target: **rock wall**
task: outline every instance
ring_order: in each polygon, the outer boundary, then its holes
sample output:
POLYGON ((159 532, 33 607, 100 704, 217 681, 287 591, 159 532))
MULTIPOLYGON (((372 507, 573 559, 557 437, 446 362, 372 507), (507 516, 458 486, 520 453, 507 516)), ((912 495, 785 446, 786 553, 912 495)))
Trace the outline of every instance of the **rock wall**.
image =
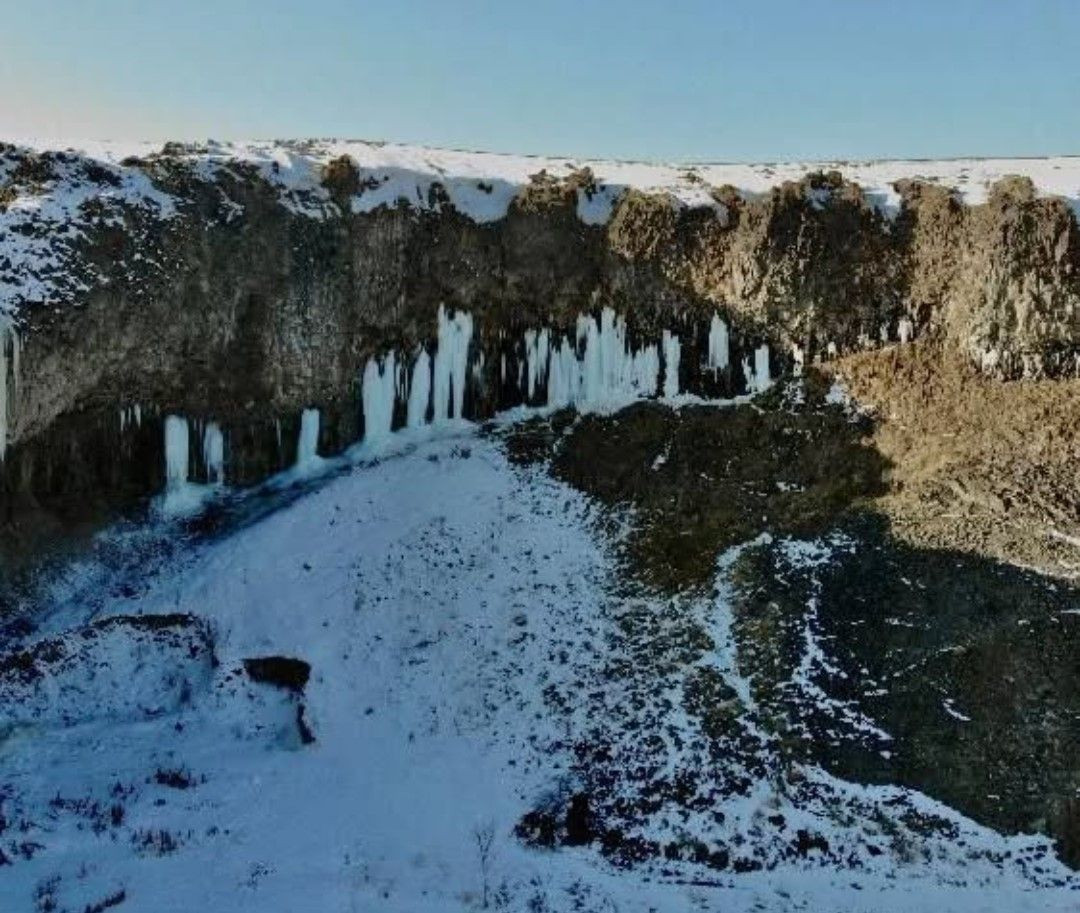
MULTIPOLYGON (((0 473, 7 512, 23 500, 71 499, 116 489, 144 492, 161 483, 161 417, 172 412, 219 424, 226 431, 229 482, 252 482, 288 464, 301 409, 322 410, 320 449, 332 452, 363 436, 361 379, 369 358, 394 350, 407 370, 423 347, 433 357, 438 312, 469 313, 473 320, 465 414, 477 419, 529 399, 523 385, 525 330, 545 328, 574 340, 578 318, 609 307, 624 319, 632 346, 659 343, 665 330, 681 347, 678 390, 731 396, 754 386, 742 363, 767 342, 773 374, 803 362, 934 333, 998 378, 1076 374, 1080 360, 1080 231, 1066 201, 1038 196, 1030 179, 1002 180, 983 205, 967 206, 945 187, 919 181, 899 181, 900 212, 890 216, 838 172, 816 172, 751 198, 732 187, 710 187, 700 207, 632 189, 617 194, 609 220, 589 225, 580 209, 603 191, 588 168, 557 178, 541 171, 515 193, 503 217, 478 222, 457 210, 440 184, 433 183, 422 208, 409 201, 356 212, 367 181, 349 159, 332 160, 322 171, 323 208, 315 216, 285 203, 279 188, 244 163, 209 171, 199 160, 168 147, 158 155, 124 163, 123 181, 135 176, 171 202, 168 218, 152 206, 100 203, 93 182, 105 191, 122 179, 106 169, 84 167, 78 231, 62 243, 68 305, 60 309, 47 297, 21 303, 5 352, 7 455, 0 473), (708 363, 709 330, 718 315, 731 339, 731 356, 723 372, 708 363), (142 422, 128 421, 138 405, 142 422)), ((13 205, 30 187, 81 166, 69 157, 7 148, 0 207, 13 205)), ((394 426, 405 423, 405 389, 394 411, 394 426)))

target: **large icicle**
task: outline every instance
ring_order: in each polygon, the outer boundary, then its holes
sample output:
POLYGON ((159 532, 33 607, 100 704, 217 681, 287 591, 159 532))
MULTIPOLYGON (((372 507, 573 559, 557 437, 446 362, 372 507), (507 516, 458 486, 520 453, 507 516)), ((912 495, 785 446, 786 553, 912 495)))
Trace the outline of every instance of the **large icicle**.
POLYGON ((385 356, 381 365, 375 357, 369 359, 365 368, 362 391, 364 426, 364 440, 369 443, 385 439, 391 433, 396 391, 397 366, 395 354, 391 352, 385 356))
POLYGON ((295 466, 297 470, 303 471, 311 469, 317 466, 322 459, 318 456, 317 450, 320 428, 320 413, 318 409, 309 408, 302 411, 301 426, 297 446, 295 466))
POLYGON ((709 334, 706 367, 712 370, 714 374, 728 367, 730 345, 727 324, 718 314, 714 314, 711 321, 709 334))
POLYGON ((537 393, 537 388, 547 380, 550 350, 550 331, 545 328, 538 332, 531 330, 525 332, 525 356, 527 368, 526 377, 527 381, 526 394, 528 402, 533 400, 537 393))
POLYGON ((763 344, 755 350, 753 367, 751 367, 748 359, 743 359, 743 370, 749 393, 761 393, 768 389, 772 383, 769 360, 770 356, 768 344, 763 344))
POLYGON ((222 484, 225 480, 224 437, 220 427, 216 422, 209 422, 205 428, 203 438, 203 456, 206 469, 208 482, 212 484, 222 484))
POLYGON ((565 338, 560 346, 550 346, 547 371, 548 405, 555 408, 573 405, 584 411, 621 405, 634 399, 656 395, 660 372, 660 358, 656 345, 648 346, 637 352, 632 352, 627 341, 625 322, 610 308, 604 308, 598 320, 588 315, 579 316, 576 329, 577 346, 565 338))
POLYGON ((186 418, 174 415, 170 415, 165 418, 164 427, 164 441, 166 472, 166 484, 169 489, 183 488, 189 479, 189 426, 186 418))
POLYGON ((440 307, 438 317, 438 342, 433 371, 434 407, 434 423, 442 422, 450 418, 462 418, 469 349, 473 330, 472 316, 460 311, 452 317, 447 316, 444 308, 440 307))
POLYGON ((407 407, 407 428, 421 428, 426 423, 428 407, 431 397, 432 369, 430 357, 425 349, 421 348, 414 364, 412 374, 407 407))
POLYGON ((681 345, 679 337, 664 329, 662 336, 662 344, 664 360, 664 377, 663 394, 665 398, 673 398, 679 395, 679 366, 681 355, 681 345))

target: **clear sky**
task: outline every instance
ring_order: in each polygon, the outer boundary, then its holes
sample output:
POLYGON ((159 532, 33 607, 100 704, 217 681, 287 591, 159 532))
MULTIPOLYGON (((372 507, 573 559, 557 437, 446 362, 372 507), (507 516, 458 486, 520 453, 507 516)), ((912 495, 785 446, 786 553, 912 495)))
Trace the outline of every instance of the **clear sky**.
POLYGON ((464 148, 606 157, 716 161, 1080 153, 1080 0, 438 0, 256 0, 0 0, 0 137, 152 139, 328 136, 394 140, 464 148))

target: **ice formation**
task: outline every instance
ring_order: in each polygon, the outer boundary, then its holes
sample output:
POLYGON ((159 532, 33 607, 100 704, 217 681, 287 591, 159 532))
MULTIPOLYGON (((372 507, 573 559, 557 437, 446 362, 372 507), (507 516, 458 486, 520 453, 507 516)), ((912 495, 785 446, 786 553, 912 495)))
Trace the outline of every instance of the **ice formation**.
POLYGON ((207 480, 212 484, 222 484, 225 480, 224 437, 220 426, 214 422, 210 422, 205 427, 203 437, 203 457, 206 468, 207 480))
POLYGON ((898 332, 899 340, 902 344, 906 343, 912 339, 914 334, 914 325, 910 318, 904 317, 900 319, 898 326, 898 332))
POLYGON ((566 338, 558 348, 552 348, 548 364, 548 405, 555 408, 573 405, 584 411, 618 405, 637 398, 656 395, 660 371, 660 360, 657 345, 647 346, 636 352, 632 352, 627 340, 625 321, 610 308, 604 308, 598 320, 588 315, 579 316, 577 326, 577 347, 566 338))
POLYGON ((429 404, 431 397, 431 385, 432 367, 430 357, 425 349, 421 347, 414 363, 409 391, 406 422, 408 428, 419 428, 426 423, 429 404))
POLYGON ((709 334, 706 367, 716 373, 727 368, 729 363, 729 336, 727 324, 718 314, 714 314, 711 321, 709 334))
POLYGON ((394 408, 397 391, 397 378, 398 374, 395 354, 391 352, 384 357, 381 365, 375 356, 369 359, 365 368, 362 385, 362 398, 364 425, 364 441, 372 442, 384 439, 391 433, 394 408))
POLYGON ((301 426, 298 440, 296 456, 296 468, 302 471, 317 466, 321 458, 317 454, 320 425, 320 413, 317 408, 304 409, 301 418, 301 426))
POLYGON ((768 389, 772 383, 769 360, 770 356, 768 344, 763 344, 754 351, 754 363, 752 368, 748 359, 743 359, 742 367, 749 393, 761 393, 768 389))
POLYGON ((539 331, 530 330, 525 332, 525 349, 527 386, 526 391, 527 401, 532 401, 537 394, 538 387, 547 380, 550 351, 550 331, 546 328, 539 331))
POLYGON ((187 419, 180 416, 170 415, 165 418, 164 427, 165 458, 166 466, 166 484, 168 488, 179 488, 189 479, 189 428, 187 419))
POLYGON ((451 418, 463 418, 464 393, 467 370, 469 348, 473 331, 473 321, 471 315, 465 312, 458 312, 449 317, 441 306, 438 315, 438 347, 434 361, 433 376, 434 404, 434 422, 439 423, 451 418))
POLYGON ((673 398, 679 395, 679 366, 681 354, 681 344, 678 336, 664 329, 662 336, 662 344, 664 360, 664 375, 663 394, 665 398, 673 398))

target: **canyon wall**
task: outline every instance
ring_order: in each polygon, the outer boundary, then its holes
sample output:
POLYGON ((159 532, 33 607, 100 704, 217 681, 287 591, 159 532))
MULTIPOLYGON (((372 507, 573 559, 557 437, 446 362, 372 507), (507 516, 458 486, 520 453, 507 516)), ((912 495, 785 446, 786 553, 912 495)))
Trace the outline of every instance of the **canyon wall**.
MULTIPOLYGON (((164 484, 164 416, 191 418, 192 477, 249 484, 295 460, 302 410, 320 410, 318 452, 331 454, 364 437, 364 374, 378 382, 394 352, 389 424, 405 425, 419 360, 438 361, 439 322, 469 315, 460 417, 483 419, 511 406, 554 402, 548 383, 560 351, 577 361, 574 384, 582 385, 591 333, 599 350, 625 349, 626 371, 652 371, 639 392, 730 396, 750 392, 795 365, 933 334, 998 379, 1075 375, 1080 365, 1080 231, 1069 200, 1043 194, 1030 177, 1003 177, 975 204, 940 181, 898 178, 891 207, 837 170, 811 170, 759 192, 710 183, 690 169, 672 189, 615 183, 585 164, 551 168, 526 160, 522 181, 453 176, 360 166, 351 154, 313 158, 291 148, 289 162, 305 161, 307 183, 286 182, 276 161, 268 167, 222 151, 168 145, 160 151, 118 162, 82 154, 0 148, 0 263, 3 439, 2 492, 9 515, 19 504, 138 497, 164 484), (205 454, 207 426, 225 440, 221 467, 205 454)), ((428 421, 439 408, 435 389, 422 408, 428 421)))

